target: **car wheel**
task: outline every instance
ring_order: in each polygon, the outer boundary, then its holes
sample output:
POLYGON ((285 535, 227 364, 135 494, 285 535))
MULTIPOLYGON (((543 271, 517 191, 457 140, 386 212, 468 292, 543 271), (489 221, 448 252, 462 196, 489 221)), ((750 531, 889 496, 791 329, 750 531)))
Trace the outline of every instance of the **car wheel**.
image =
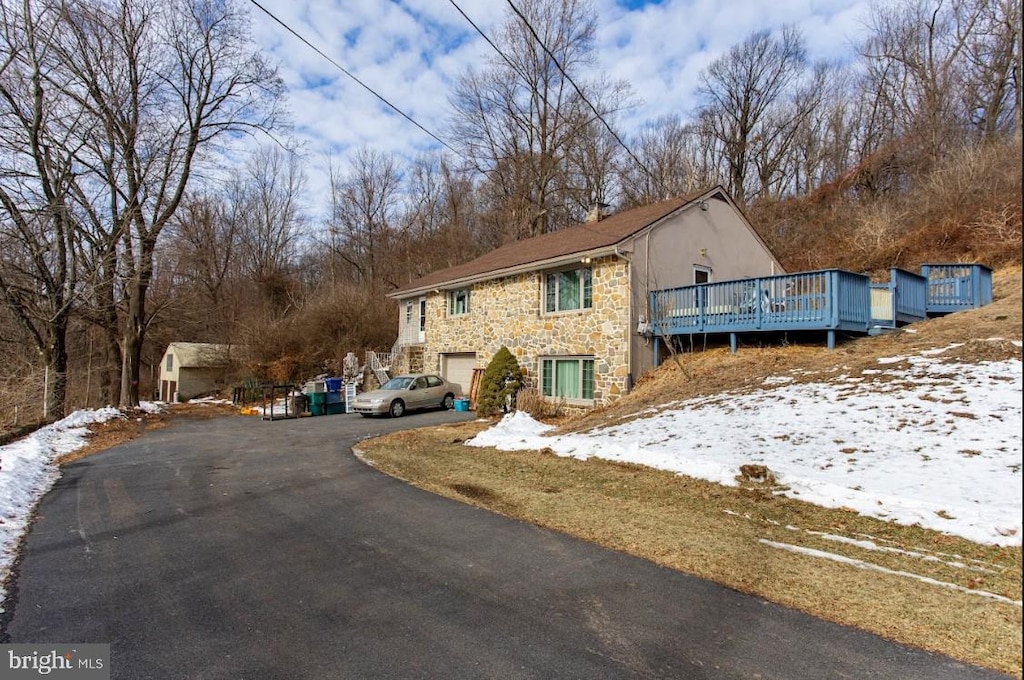
POLYGON ((405 405, 403 401, 399 400, 396 400, 391 403, 389 410, 390 416, 395 418, 400 417, 405 413, 405 405))
POLYGON ((442 402, 442 407, 446 410, 452 410, 454 407, 454 395, 448 392, 445 396, 442 402))

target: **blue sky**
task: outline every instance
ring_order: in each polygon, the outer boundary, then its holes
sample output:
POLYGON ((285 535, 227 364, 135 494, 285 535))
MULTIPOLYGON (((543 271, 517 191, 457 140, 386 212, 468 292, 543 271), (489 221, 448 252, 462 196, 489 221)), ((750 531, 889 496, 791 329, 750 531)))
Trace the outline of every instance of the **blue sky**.
MULTIPOLYGON (((691 0, 593 0, 598 18, 595 70, 630 83, 638 105, 616 122, 627 137, 646 122, 672 112, 686 117, 696 104, 694 93, 699 73, 707 64, 757 29, 774 30, 789 22, 803 29, 811 58, 849 59, 862 28, 868 0, 691 0)), ((425 127, 444 139, 449 115, 448 95, 456 79, 469 66, 481 63, 494 52, 447 0, 260 0, 267 9, 425 127)), ((278 65, 289 90, 289 105, 295 133, 309 159, 311 193, 321 196, 326 187, 327 157, 343 168, 350 154, 363 146, 408 158, 438 146, 435 141, 383 104, 252 5, 253 40, 278 65)), ((460 7, 486 34, 494 36, 508 5, 496 0, 457 0, 460 7)))

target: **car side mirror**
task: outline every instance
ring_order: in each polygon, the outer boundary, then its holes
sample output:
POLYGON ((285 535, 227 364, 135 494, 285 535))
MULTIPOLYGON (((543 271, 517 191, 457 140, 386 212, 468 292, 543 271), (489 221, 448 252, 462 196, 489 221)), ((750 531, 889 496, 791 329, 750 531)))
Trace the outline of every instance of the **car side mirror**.
POLYGON ((411 391, 417 389, 416 385, 414 384, 409 384, 411 385, 407 388, 411 391))

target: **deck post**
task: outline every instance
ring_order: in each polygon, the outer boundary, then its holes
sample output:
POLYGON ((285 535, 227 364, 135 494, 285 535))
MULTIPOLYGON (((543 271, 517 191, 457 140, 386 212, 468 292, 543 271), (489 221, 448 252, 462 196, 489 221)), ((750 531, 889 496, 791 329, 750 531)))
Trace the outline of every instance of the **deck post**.
POLYGON ((654 367, 657 368, 660 364, 660 353, 659 349, 660 343, 660 339, 657 333, 654 337, 654 367))
POLYGON ((829 351, 834 350, 835 346, 835 330, 833 329, 828 330, 827 343, 827 347, 829 351))
POLYGON ((734 332, 730 332, 730 350, 733 354, 737 353, 738 349, 737 334, 734 332))

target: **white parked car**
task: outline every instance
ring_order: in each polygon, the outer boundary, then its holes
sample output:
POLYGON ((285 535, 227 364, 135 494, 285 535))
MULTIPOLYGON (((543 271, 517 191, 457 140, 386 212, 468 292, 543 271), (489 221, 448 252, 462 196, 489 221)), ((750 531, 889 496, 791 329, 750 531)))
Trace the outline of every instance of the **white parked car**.
POLYGON ((408 411, 431 408, 452 409, 456 394, 459 390, 458 386, 434 374, 411 374, 395 377, 389 380, 379 389, 358 394, 353 401, 352 410, 365 417, 388 414, 392 417, 399 417, 408 411))

